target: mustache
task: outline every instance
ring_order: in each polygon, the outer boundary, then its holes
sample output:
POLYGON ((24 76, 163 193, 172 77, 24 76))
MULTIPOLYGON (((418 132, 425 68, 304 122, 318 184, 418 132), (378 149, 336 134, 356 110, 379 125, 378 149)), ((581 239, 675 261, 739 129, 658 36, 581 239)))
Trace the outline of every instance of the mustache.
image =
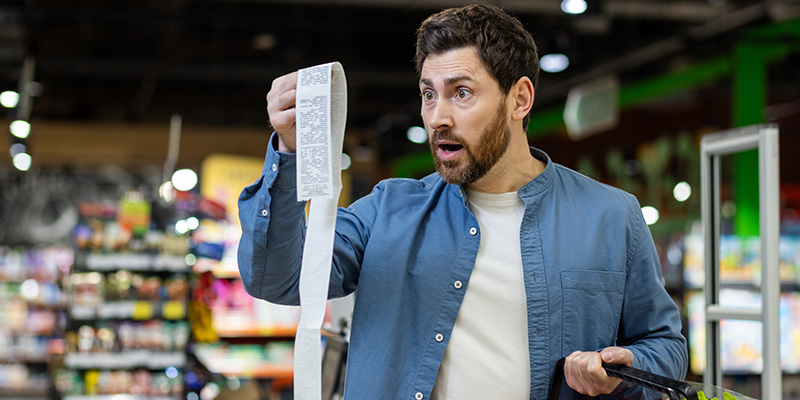
POLYGON ((464 144, 461 138, 457 135, 453 133, 451 129, 445 129, 443 130, 434 130, 430 137, 430 143, 434 144, 438 141, 447 141, 462 145, 464 144))

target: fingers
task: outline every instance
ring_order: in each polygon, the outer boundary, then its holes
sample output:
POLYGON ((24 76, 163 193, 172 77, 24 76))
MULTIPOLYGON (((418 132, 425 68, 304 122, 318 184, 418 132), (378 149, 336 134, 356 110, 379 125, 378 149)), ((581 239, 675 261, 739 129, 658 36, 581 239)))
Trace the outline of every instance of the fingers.
POLYGON ((266 97, 267 101, 267 110, 270 123, 279 136, 279 150, 283 151, 294 152, 296 143, 295 134, 296 128, 295 123, 296 119, 295 104, 297 80, 297 71, 278 78, 273 81, 272 86, 266 97))
POLYGON ((634 356, 632 352, 626 348, 618 347, 609 347, 604 349, 600 352, 601 356, 603 362, 611 364, 620 364, 628 366, 632 366, 634 360, 634 356))
MULTIPOLYGON (((607 375, 602 365, 604 360, 599 352, 585 352, 575 351, 566 358, 564 368, 565 376, 568 386, 580 393, 592 396, 611 393, 621 381, 620 379, 611 377, 607 375)), ((609 355, 615 353, 610 350, 609 355)))

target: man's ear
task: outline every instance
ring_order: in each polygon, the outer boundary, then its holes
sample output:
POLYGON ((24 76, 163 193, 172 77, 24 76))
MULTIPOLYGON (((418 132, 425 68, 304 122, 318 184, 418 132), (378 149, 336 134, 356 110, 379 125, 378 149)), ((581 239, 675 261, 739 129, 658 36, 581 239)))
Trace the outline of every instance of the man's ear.
POLYGON ((534 102, 535 93, 533 85, 531 81, 527 76, 523 76, 512 86, 509 94, 513 105, 512 118, 514 120, 521 120, 529 114, 534 102))

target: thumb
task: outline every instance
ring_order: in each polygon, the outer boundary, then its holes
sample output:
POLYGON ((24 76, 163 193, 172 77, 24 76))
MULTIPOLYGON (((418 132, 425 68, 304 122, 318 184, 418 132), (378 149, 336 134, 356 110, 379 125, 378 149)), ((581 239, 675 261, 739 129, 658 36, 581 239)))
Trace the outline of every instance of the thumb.
POLYGON ((621 364, 630 366, 633 361, 633 357, 632 353, 628 350, 623 348, 617 347, 609 347, 601 351, 601 357, 603 362, 611 364, 621 364))

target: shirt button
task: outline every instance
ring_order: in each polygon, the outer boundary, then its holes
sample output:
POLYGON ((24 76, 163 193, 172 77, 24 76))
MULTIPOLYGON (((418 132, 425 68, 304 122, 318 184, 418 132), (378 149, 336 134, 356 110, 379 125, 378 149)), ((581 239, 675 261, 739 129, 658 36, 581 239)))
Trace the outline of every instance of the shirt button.
POLYGON ((462 282, 458 280, 454 282, 454 286, 456 289, 460 289, 462 286, 462 282))
POLYGON ((422 400, 424 396, 421 392, 417 392, 415 395, 415 399, 418 400, 422 400))
POLYGON ((268 216, 268 210, 265 209, 261 211, 261 215, 265 217, 268 216))
POLYGON ((277 170, 277 165, 273 163, 272 166, 273 173, 274 172, 278 171, 277 170))
POLYGON ((473 227, 471 227, 469 231, 470 235, 471 235, 475 236, 477 233, 477 228, 473 227))
POLYGON ((444 338, 442 334, 440 333, 438 333, 437 335, 436 333, 435 340, 438 342, 442 342, 444 338))

